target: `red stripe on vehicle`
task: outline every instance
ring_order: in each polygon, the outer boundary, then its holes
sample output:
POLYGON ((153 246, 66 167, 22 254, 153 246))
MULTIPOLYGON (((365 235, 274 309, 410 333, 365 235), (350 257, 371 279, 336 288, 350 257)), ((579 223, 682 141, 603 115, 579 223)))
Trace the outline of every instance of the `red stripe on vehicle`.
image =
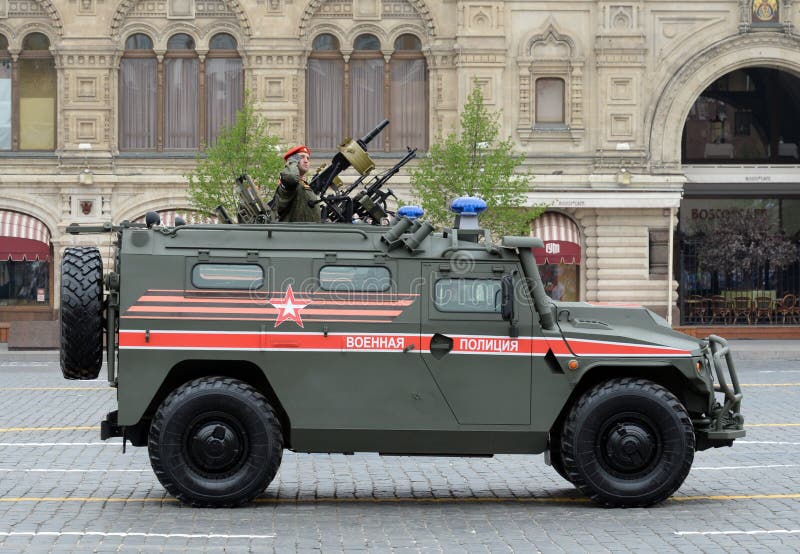
POLYGON ((655 345, 644 345, 629 343, 619 343, 587 340, 581 339, 567 339, 570 348, 577 356, 652 356, 656 355, 679 356, 688 356, 692 353, 687 350, 655 345))

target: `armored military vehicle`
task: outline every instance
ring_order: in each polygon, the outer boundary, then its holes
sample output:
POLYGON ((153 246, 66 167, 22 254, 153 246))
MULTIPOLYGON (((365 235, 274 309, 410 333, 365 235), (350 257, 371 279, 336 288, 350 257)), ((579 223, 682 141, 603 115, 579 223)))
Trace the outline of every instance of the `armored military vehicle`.
MULTIPOLYGON (((69 226, 70 233, 111 232, 115 246, 112 267, 104 273, 98 248, 67 248, 61 270, 61 368, 67 379, 95 379, 102 367, 104 336, 109 384, 117 390, 117 408, 101 423, 101 438, 119 437, 135 446, 147 446, 155 474, 168 492, 192 506, 236 506, 262 493, 276 475, 284 448, 297 452, 488 456, 501 453, 542 454, 558 473, 599 504, 624 507, 652 505, 673 495, 688 474, 696 451, 725 446, 744 436, 740 386, 726 341, 713 335, 702 341, 671 330, 665 320, 645 308, 551 301, 545 293, 532 249, 544 246, 536 237, 504 237, 496 243, 476 224, 482 201, 468 198, 452 203, 457 214, 454 227, 437 232, 412 209, 398 213, 392 225, 231 223, 162 226, 153 213, 146 225, 69 226)), ((242 210, 246 218, 264 208, 242 210)))

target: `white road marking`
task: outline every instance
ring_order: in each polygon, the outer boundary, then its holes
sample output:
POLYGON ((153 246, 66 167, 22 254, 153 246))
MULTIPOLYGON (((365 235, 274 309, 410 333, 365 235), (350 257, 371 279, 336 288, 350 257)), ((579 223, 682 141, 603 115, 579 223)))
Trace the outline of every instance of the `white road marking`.
POLYGON ((779 529, 775 530, 754 530, 746 531, 742 530, 720 531, 682 531, 674 532, 674 534, 683 536, 692 535, 750 535, 773 534, 800 534, 800 529, 779 529))
POLYGON ((100 442, 30 442, 26 443, 12 442, 0 442, 0 447, 39 447, 62 446, 114 446, 121 447, 123 443, 119 442, 110 443, 100 442))
POLYGON ((35 537, 44 536, 49 537, 72 536, 83 536, 118 537, 143 537, 166 538, 210 539, 273 539, 277 536, 273 534, 258 535, 252 534, 194 534, 172 533, 117 532, 101 532, 87 531, 73 532, 69 531, 55 532, 40 531, 32 532, 16 531, 18 532, 0 532, 0 536, 5 537, 24 536, 35 537))
POLYGON ((693 467, 692 470, 724 470, 747 469, 776 468, 800 467, 800 464, 772 464, 768 465, 737 466, 708 467, 693 467))
POLYGON ((75 473, 94 472, 98 472, 102 473, 109 472, 148 472, 152 470, 148 469, 27 469, 5 468, 0 468, 0 472, 71 472, 75 473))
POLYGON ((748 441, 736 440, 734 443, 738 445, 743 444, 760 444, 781 445, 800 445, 800 442, 775 441, 748 441))

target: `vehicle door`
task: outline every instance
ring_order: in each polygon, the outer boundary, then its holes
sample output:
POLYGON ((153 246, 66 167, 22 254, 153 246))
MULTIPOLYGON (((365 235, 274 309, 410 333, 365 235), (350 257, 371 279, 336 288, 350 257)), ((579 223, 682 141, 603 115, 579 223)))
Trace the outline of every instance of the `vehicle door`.
POLYGON ((533 317, 530 302, 515 302, 519 337, 510 337, 510 323, 501 317, 501 278, 506 274, 511 274, 518 285, 521 280, 520 268, 513 262, 477 262, 473 270, 466 272, 452 271, 449 263, 423 263, 423 318, 421 328, 424 361, 443 394, 458 423, 463 425, 486 424, 530 424, 531 411, 533 317))

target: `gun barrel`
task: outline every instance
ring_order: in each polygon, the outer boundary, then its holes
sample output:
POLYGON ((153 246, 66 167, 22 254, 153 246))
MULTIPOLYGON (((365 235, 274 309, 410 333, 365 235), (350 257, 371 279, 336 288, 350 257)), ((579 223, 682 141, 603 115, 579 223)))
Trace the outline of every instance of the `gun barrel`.
POLYGON ((367 144, 377 136, 389 123, 389 119, 384 119, 371 131, 362 137, 358 142, 363 144, 362 146, 367 144))

